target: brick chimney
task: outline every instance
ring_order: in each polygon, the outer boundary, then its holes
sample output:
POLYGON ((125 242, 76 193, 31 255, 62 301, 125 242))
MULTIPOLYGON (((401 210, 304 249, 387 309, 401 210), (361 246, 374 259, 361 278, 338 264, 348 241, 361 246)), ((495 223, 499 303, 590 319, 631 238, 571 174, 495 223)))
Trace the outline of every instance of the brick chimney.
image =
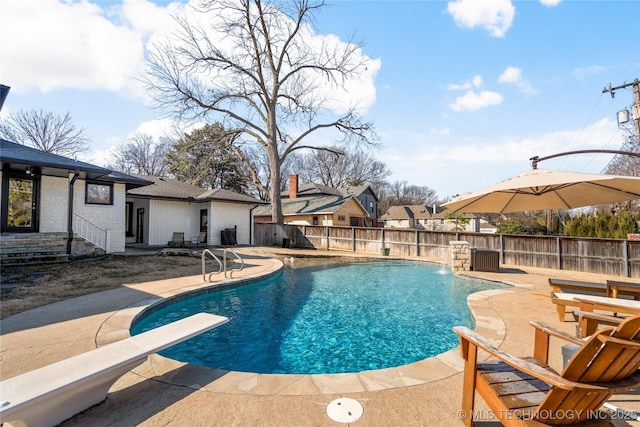
POLYGON ((293 199, 297 197, 298 189, 298 175, 296 174, 291 174, 289 178, 289 199, 293 199))

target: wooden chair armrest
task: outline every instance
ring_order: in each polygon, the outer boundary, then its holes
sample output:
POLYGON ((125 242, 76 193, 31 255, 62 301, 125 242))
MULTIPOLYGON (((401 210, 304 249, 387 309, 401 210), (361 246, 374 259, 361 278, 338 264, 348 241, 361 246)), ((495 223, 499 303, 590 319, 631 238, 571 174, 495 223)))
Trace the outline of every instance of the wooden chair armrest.
POLYGON ((512 356, 498 349, 482 336, 465 327, 454 327, 453 330, 460 336, 463 348, 470 343, 488 353, 495 358, 522 372, 539 379, 553 386, 570 391, 578 389, 587 389, 595 391, 602 391, 607 389, 602 387, 577 383, 566 379, 540 366, 522 359, 512 356))
POLYGON ((603 334, 598 334, 598 340, 604 343, 611 343, 616 345, 625 349, 629 349, 637 351, 640 347, 640 343, 639 342, 622 339, 603 334))
POLYGON ((530 324, 537 330, 549 336, 553 336, 564 340, 569 342, 580 346, 584 344, 583 340, 577 337, 563 331, 557 329, 543 322, 535 321, 531 321, 530 324))
POLYGON ((626 318, 612 315, 586 311, 574 310, 573 313, 575 319, 578 320, 581 318, 585 318, 592 319, 598 321, 607 323, 620 324, 626 318))

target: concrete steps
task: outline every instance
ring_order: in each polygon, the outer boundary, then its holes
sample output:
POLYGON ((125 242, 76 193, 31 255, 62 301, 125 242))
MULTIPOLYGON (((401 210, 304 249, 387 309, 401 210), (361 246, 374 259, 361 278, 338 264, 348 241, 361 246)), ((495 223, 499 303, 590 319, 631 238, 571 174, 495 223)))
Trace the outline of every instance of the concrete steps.
POLYGON ((104 251, 98 249, 92 244, 77 236, 74 236, 71 253, 71 258, 67 253, 67 243, 68 237, 67 233, 19 233, 13 234, 3 233, 0 237, 0 266, 5 267, 58 263, 66 262, 75 258, 88 257, 104 255, 104 251))

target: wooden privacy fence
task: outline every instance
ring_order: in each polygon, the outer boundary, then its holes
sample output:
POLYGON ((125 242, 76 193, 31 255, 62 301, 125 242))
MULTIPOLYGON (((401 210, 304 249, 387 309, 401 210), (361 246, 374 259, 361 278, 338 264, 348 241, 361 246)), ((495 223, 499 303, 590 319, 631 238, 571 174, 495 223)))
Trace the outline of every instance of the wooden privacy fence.
POLYGON ((471 248, 481 248, 499 251, 501 264, 575 271, 627 277, 640 278, 640 241, 634 240, 583 238, 560 236, 539 236, 495 234, 460 232, 443 232, 408 229, 396 229, 297 225, 279 225, 271 223, 256 223, 254 230, 254 241, 256 245, 267 246, 283 246, 329 250, 349 251, 359 253, 381 253, 382 248, 388 249, 391 255, 424 257, 449 262, 450 252, 449 242, 456 240, 468 241, 471 248))

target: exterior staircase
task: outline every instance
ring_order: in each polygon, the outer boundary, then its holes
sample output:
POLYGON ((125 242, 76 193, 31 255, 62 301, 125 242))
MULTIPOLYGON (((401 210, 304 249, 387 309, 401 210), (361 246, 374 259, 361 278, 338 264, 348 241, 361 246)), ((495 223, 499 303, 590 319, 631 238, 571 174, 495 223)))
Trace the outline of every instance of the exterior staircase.
POLYGON ((68 237, 67 233, 1 233, 0 238, 0 267, 9 267, 67 262, 71 259, 86 257, 94 257, 104 255, 104 251, 78 236, 74 236, 70 257, 67 253, 67 243, 68 237))

